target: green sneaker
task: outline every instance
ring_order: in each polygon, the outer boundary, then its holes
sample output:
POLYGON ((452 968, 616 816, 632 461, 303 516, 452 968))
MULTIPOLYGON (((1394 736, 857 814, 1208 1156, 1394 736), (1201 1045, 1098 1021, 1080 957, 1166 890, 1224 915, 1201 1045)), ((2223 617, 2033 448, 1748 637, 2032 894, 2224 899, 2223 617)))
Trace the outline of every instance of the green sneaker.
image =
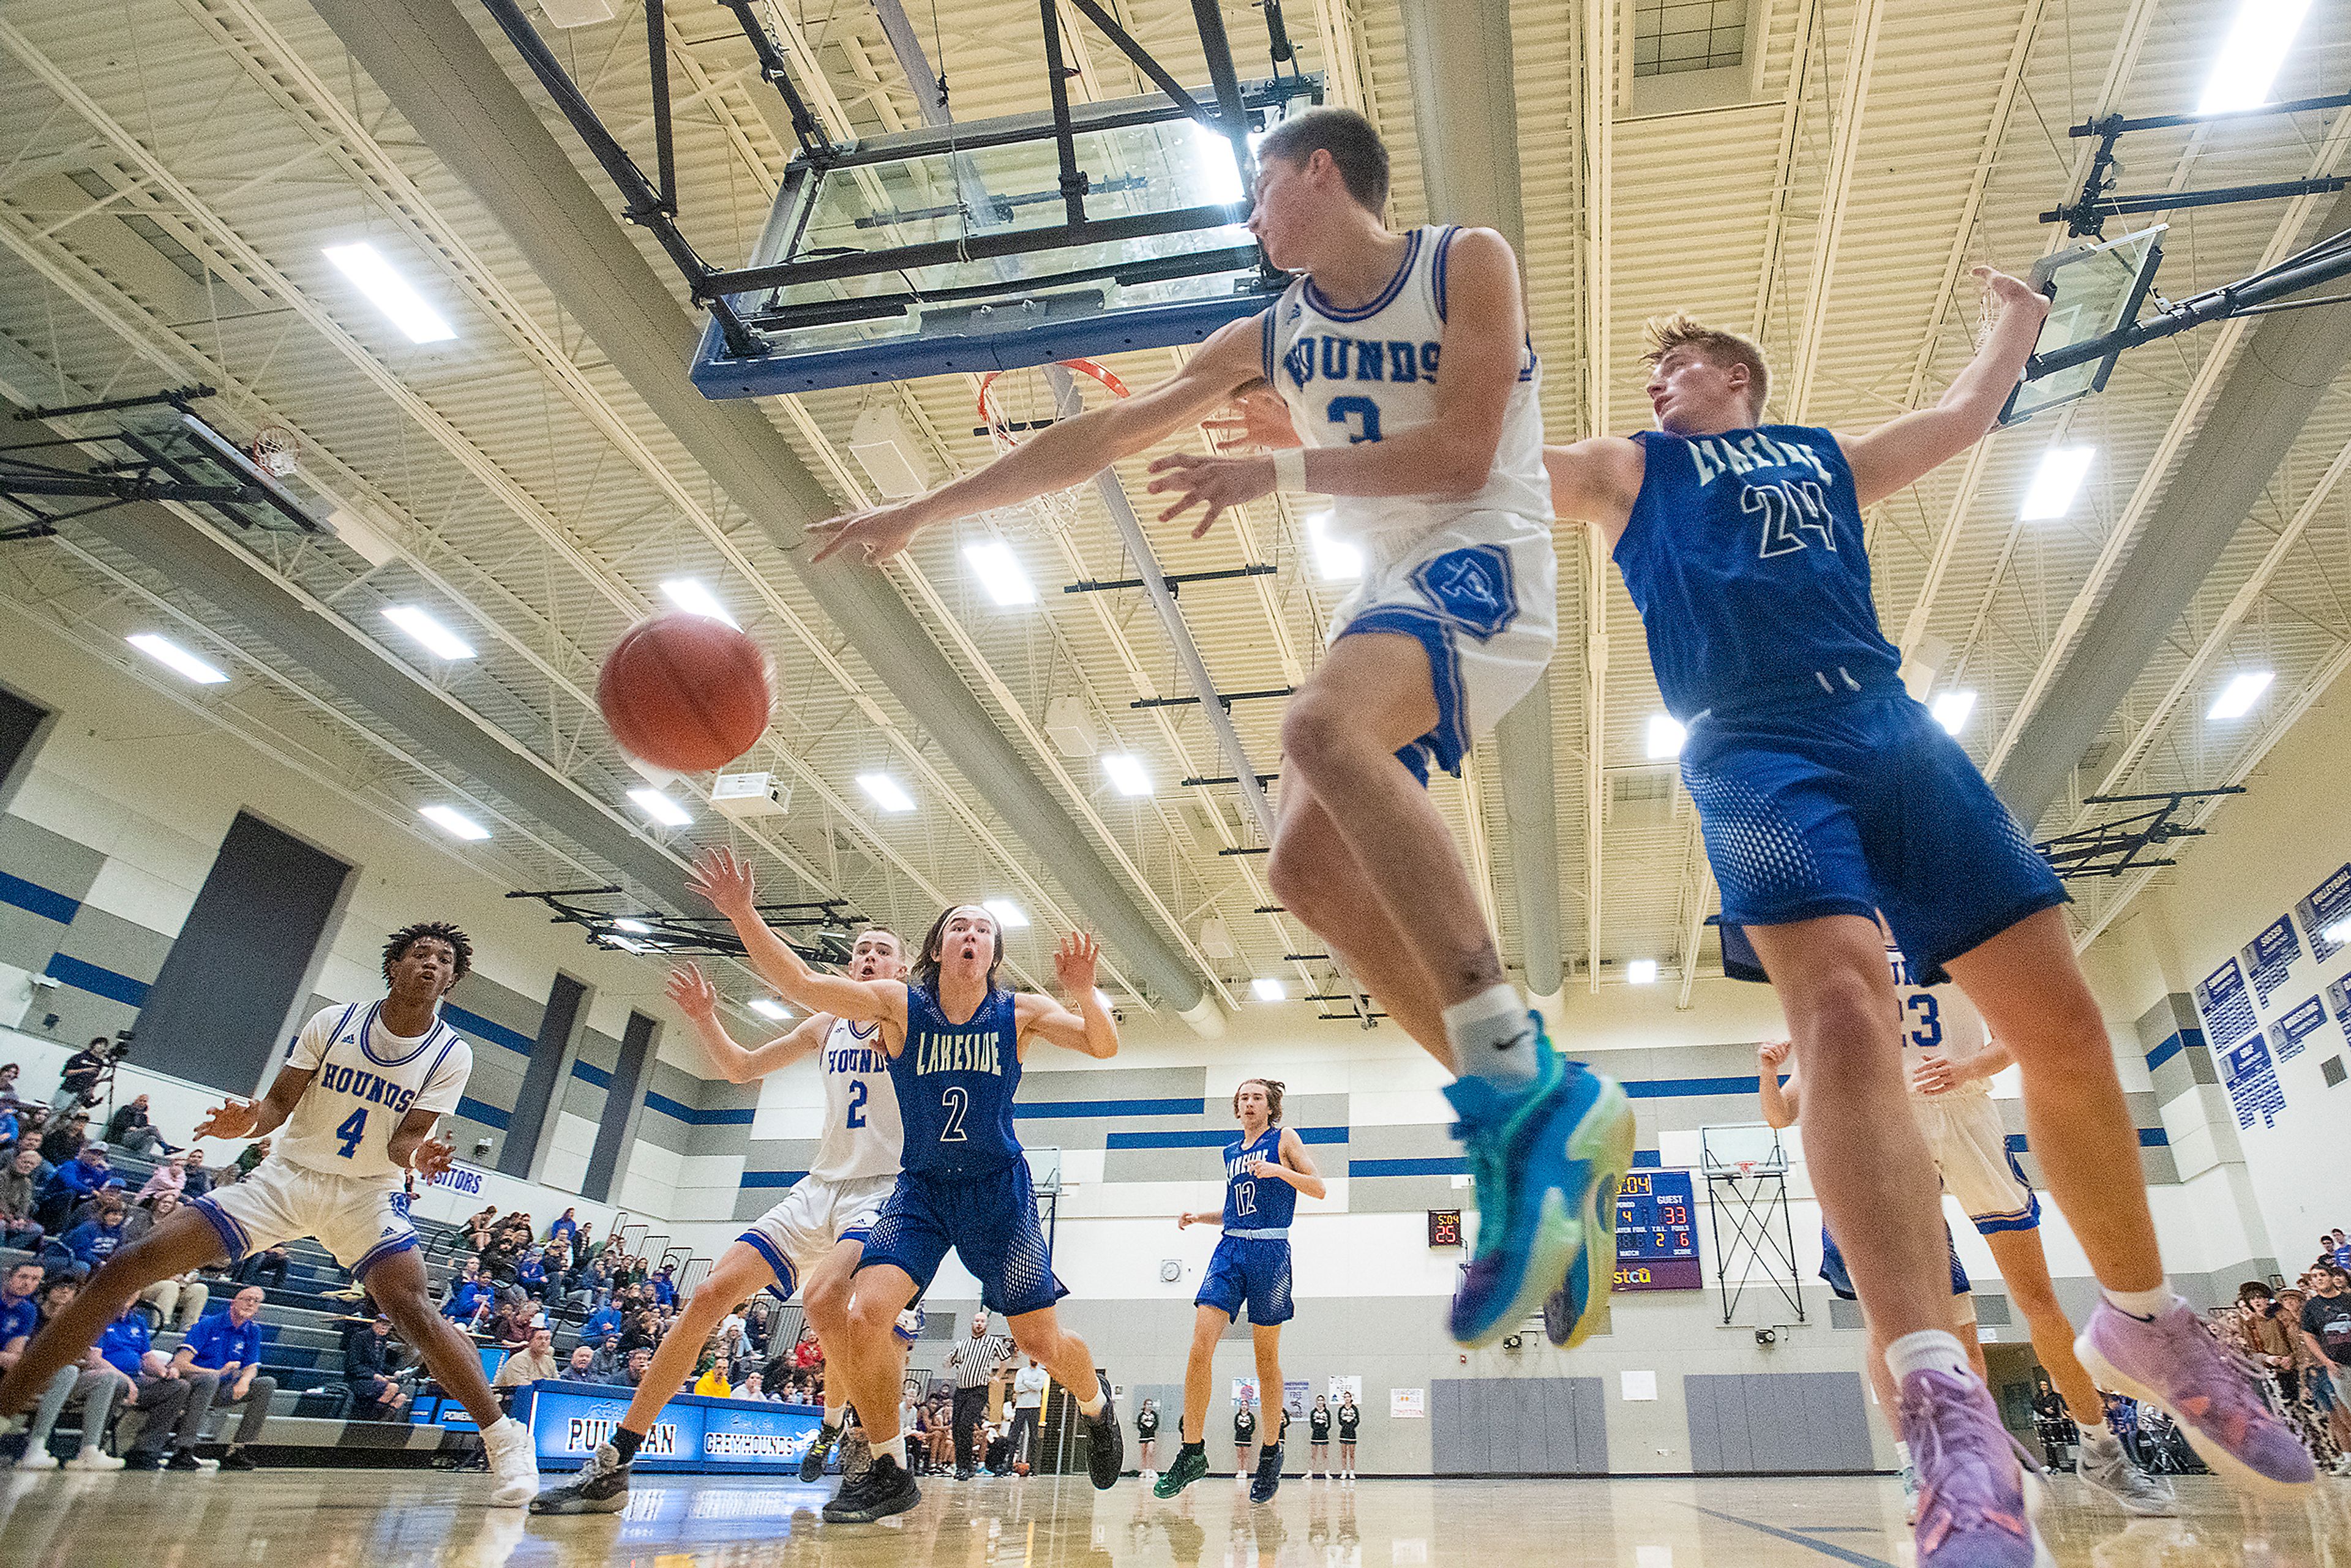
POLYGON ((1164 1500, 1174 1498, 1187 1486, 1206 1477, 1209 1470, 1203 1448, 1181 1448, 1172 1465, 1154 1484, 1154 1497, 1164 1500))

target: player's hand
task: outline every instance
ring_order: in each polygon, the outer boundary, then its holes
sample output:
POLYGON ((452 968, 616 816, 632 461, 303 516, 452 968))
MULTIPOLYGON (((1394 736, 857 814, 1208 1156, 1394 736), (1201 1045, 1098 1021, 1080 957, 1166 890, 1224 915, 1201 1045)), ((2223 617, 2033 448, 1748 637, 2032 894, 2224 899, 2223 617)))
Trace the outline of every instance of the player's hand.
POLYGON ((665 988, 668 998, 690 1018, 698 1020, 707 1019, 715 1016, 718 998, 715 988, 695 965, 689 963, 679 968, 672 970, 667 978, 665 988))
POLYGON ((1949 1059, 1943 1055, 1931 1053, 1923 1057, 1913 1073, 1912 1092, 1929 1096, 1943 1094, 1956 1087, 1959 1081, 1949 1059))
POLYGON ((1260 1156, 1254 1160, 1249 1167, 1250 1176, 1261 1179, 1281 1179, 1284 1176, 1284 1168, 1278 1162, 1260 1156))
POLYGON ((1207 508, 1201 519, 1192 528, 1192 538, 1203 538, 1227 509, 1273 493, 1279 482, 1272 459, 1261 456, 1227 457, 1176 453, 1156 459, 1148 469, 1155 476, 1147 488, 1151 494, 1167 494, 1176 498, 1157 518, 1169 522, 1196 506, 1207 508))
POLYGON ((904 549, 926 520, 906 505, 893 505, 870 508, 807 526, 807 532, 819 546, 811 560, 820 562, 844 551, 869 564, 877 563, 904 549))
POLYGON ((1270 386, 1262 383, 1237 395, 1217 418, 1203 422, 1202 429, 1209 434, 1220 453, 1251 450, 1266 451, 1303 446, 1286 404, 1270 386))
POLYGON ((410 1158, 410 1167, 429 1181, 446 1172, 454 1161, 455 1150, 453 1143, 429 1135, 416 1146, 410 1158))
POLYGON ((695 862, 686 881, 689 888, 710 902, 718 912, 732 920, 756 920, 755 877, 749 864, 723 845, 705 851, 695 862))
POLYGON ((231 1098, 222 1104, 212 1108, 193 1131, 193 1141, 210 1137, 232 1140, 246 1138, 250 1135, 256 1121, 257 1107, 255 1103, 231 1098))
POLYGON ((1196 1216, 1188 1210, 1179 1214, 1178 1220, 1179 1229, 1188 1228, 1196 1222, 1196 1216))
POLYGON ((1761 1042, 1758 1048, 1759 1061, 1764 1066, 1775 1071, 1784 1065, 1792 1052, 1792 1041, 1784 1040, 1761 1042))
POLYGON ((2045 318, 2053 302, 2025 280, 1985 266, 1977 266, 1970 272, 1983 286, 1986 292, 1998 306, 2002 315, 2011 310, 2030 310, 2037 319, 2045 318))
POLYGON ((1054 959, 1057 979, 1067 997, 1081 1000, 1095 989, 1095 973, 1100 949, 1097 940, 1088 933, 1077 932, 1065 936, 1057 947, 1054 959))

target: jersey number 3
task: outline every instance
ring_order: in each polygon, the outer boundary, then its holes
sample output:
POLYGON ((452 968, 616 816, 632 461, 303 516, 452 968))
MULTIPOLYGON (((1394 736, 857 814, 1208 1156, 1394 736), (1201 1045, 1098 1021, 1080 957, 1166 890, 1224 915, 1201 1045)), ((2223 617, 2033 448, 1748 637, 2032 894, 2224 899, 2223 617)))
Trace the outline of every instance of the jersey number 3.
POLYGON ((1350 444, 1381 441, 1382 437, 1379 405, 1371 399, 1353 395, 1332 398, 1326 408, 1329 422, 1347 427, 1350 444))
POLYGON ((342 1141, 339 1152, 342 1157, 352 1158, 363 1135, 368 1113, 367 1109, 363 1107, 353 1112, 335 1131, 333 1135, 342 1141))

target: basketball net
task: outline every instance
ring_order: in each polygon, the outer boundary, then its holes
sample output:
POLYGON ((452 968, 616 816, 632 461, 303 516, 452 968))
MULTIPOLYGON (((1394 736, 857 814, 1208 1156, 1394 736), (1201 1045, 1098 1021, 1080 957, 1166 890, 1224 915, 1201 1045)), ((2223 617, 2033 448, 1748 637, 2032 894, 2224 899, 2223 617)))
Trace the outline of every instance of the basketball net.
MULTIPOLYGON (((1007 453, 1062 416, 1049 365, 989 371, 978 379, 977 400, 978 433, 986 433, 998 454, 1007 453)), ((1059 492, 995 515, 999 532, 1014 538, 1060 531, 1074 524, 1080 514, 1073 492, 1059 492)), ((1067 372, 1092 380, 1115 398, 1128 397, 1130 392, 1115 374, 1092 360, 1075 359, 1058 362, 1067 372)))
POLYGON ((256 466, 272 477, 282 478, 294 475, 298 470, 300 445, 299 439, 292 430, 283 425, 272 424, 258 430, 248 445, 256 466))
POLYGON ((1744 1159, 1733 1162, 1737 1165, 1739 1179, 1751 1178, 1757 1162, 1744 1159))

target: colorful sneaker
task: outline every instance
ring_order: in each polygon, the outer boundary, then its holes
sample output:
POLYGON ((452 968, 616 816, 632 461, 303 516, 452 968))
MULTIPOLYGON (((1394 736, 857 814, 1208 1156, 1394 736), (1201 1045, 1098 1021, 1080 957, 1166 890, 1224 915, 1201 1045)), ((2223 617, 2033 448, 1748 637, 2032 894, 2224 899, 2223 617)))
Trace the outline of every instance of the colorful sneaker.
POLYGON ((854 1481, 842 1487, 822 1510, 822 1519, 829 1523, 853 1523, 871 1522, 909 1511, 918 1505, 922 1498, 914 1479, 894 1458, 886 1454, 878 1456, 854 1481))
POLYGON ((1459 1116, 1452 1133, 1465 1144, 1480 1215, 1477 1247, 1454 1299, 1450 1329, 1457 1342, 1474 1348, 1497 1341, 1539 1308, 1556 1343, 1573 1343, 1584 1335, 1584 1309, 1594 1298, 1592 1270, 1580 1258, 1589 1238, 1606 1270, 1614 1268, 1613 1207, 1615 1183, 1629 1166, 1634 1134, 1632 1112, 1619 1084, 1557 1056, 1537 1014, 1529 1012, 1539 1069, 1533 1084, 1509 1092, 1482 1078, 1461 1077, 1444 1091, 1459 1116), (1554 1293, 1563 1299, 1556 1313, 1543 1304, 1554 1293))
POLYGON ((1917 1568, 2056 1568, 2034 1525, 2040 1489, 2035 1464, 2007 1432, 1986 1388, 1972 1377, 1921 1370, 1902 1380, 1899 1423, 1916 1465, 1919 1491, 1915 1533, 1917 1568))
POLYGON ((1157 1479, 1153 1489, 1154 1497, 1163 1500, 1172 1499, 1191 1484, 1205 1478, 1209 1471, 1203 1448, 1181 1448, 1167 1470, 1157 1479))
POLYGON ((2184 1301, 2152 1321, 2141 1320, 2102 1300, 2074 1346, 2079 1358, 2098 1385, 2159 1406, 2173 1417, 2195 1451, 2217 1474, 2251 1491, 2290 1499, 2315 1481, 2315 1467, 2306 1448, 2267 1407, 2250 1364, 2220 1343, 2184 1301))
POLYGON ((2176 1499, 2171 1490, 2133 1463, 2119 1438, 2107 1432, 2095 1441, 2083 1443, 2076 1472, 2088 1489, 2104 1496, 2130 1515, 2147 1518, 2170 1517, 2176 1513, 2176 1499))
POLYGON ((820 1423, 820 1429, 803 1456, 799 1469, 799 1479, 805 1483, 814 1483, 821 1478, 828 1459, 841 1434, 841 1427, 820 1423))
POLYGON ((594 1449, 578 1475, 569 1482, 552 1488, 530 1500, 529 1512, 538 1515, 559 1515, 620 1512, 628 1503, 631 1465, 622 1459, 616 1446, 604 1442, 594 1449))

